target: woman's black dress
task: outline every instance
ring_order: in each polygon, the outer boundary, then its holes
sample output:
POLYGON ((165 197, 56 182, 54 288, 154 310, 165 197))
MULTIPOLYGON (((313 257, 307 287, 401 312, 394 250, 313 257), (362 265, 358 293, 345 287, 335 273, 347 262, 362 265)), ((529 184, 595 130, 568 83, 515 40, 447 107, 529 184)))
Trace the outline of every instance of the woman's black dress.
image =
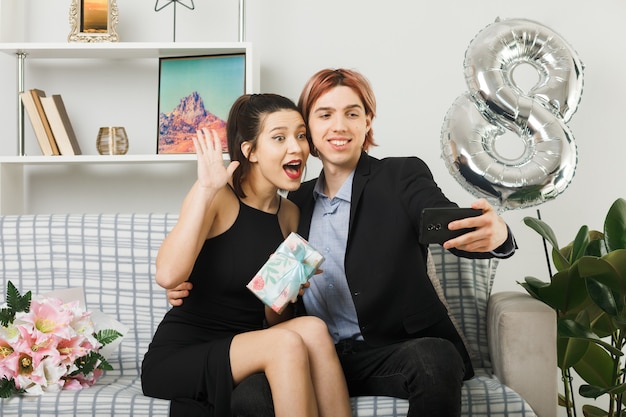
POLYGON ((142 363, 142 387, 145 395, 172 400, 169 416, 231 416, 230 407, 233 384, 229 355, 231 341, 236 334, 263 328, 264 306, 260 300, 246 288, 247 284, 284 239, 280 229, 277 215, 266 213, 240 203, 239 214, 233 226, 226 232, 205 242, 197 259, 189 280, 194 286, 181 306, 172 308, 164 317, 157 330, 142 363))

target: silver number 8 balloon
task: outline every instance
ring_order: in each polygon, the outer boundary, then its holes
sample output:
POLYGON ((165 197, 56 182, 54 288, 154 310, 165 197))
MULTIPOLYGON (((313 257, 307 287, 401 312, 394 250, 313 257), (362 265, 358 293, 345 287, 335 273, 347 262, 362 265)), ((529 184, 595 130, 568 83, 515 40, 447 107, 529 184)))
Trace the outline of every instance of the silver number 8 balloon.
POLYGON ((566 124, 575 112, 582 94, 583 80, 583 66, 575 52, 559 35, 537 22, 521 19, 509 19, 495 22, 478 33, 467 48, 464 65, 466 82, 469 91, 458 97, 446 114, 441 133, 442 156, 450 172, 462 186, 477 197, 483 197, 502 210, 527 207, 540 204, 554 198, 565 190, 573 178, 577 162, 577 152, 573 136, 566 124), (527 93, 515 84, 512 73, 520 64, 529 64, 537 71, 539 80, 527 93), (499 153, 495 143, 508 131, 517 135, 524 145, 521 155, 511 156, 499 153))

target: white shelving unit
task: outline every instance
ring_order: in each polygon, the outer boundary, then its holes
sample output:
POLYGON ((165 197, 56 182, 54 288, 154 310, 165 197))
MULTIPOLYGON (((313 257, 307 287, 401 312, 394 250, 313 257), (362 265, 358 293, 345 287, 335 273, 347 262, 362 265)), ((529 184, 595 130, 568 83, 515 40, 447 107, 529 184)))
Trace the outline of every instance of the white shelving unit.
MULTIPOLYGON (((242 42, 222 43, 124 43, 94 43, 0 43, 0 53, 15 56, 18 69, 18 85, 16 91, 25 91, 25 68, 34 61, 62 62, 71 65, 71 60, 101 60, 109 63, 113 61, 122 66, 139 59, 147 60, 157 73, 159 58, 164 57, 193 56, 246 53, 245 92, 250 93, 258 91, 259 79, 259 65, 253 54, 251 43, 242 42)), ((156 154, 110 156, 98 155, 58 156, 23 156, 24 129, 30 128, 29 124, 24 122, 24 112, 18 97, 15 98, 18 109, 18 147, 20 155, 14 156, 0 156, 0 214, 19 214, 31 212, 26 204, 27 196, 26 183, 33 180, 28 174, 29 170, 56 169, 61 166, 72 167, 106 167, 110 170, 121 169, 145 170, 147 179, 150 177, 149 169, 157 169, 161 166, 172 166, 195 163, 195 155, 160 155, 156 154)), ((156 187, 146 187, 141 192, 148 193, 160 193, 167 192, 156 187)), ((101 175, 101 169, 92 174, 88 169, 82 169, 80 175, 101 175)), ((185 175, 195 170, 184 169, 185 175)), ((155 137, 141 139, 155 141, 155 137)), ((120 201, 120 210, 126 209, 120 201)), ((146 126, 146 131, 150 131, 152 126, 146 126)), ((154 119, 156 125, 156 113, 154 119)))

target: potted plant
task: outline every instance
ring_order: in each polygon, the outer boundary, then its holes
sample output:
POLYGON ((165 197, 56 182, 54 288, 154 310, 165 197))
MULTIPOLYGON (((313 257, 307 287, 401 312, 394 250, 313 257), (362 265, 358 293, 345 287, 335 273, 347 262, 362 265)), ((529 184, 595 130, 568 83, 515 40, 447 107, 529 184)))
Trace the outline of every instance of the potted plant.
POLYGON ((558 365, 564 381, 564 393, 559 396, 559 403, 566 408, 568 416, 577 416, 572 393, 572 368, 585 383, 579 386, 580 397, 591 398, 608 397, 608 411, 588 404, 581 407, 585 417, 625 417, 626 413, 624 405, 626 384, 623 356, 623 349, 626 344, 626 200, 619 198, 612 204, 605 218, 602 232, 591 230, 585 225, 580 228, 573 241, 566 246, 560 247, 553 231, 546 223, 537 218, 525 217, 524 222, 543 237, 552 247, 552 261, 557 271, 553 276, 549 266, 550 282, 545 282, 533 277, 526 277, 522 285, 531 296, 550 306, 556 311, 558 365))

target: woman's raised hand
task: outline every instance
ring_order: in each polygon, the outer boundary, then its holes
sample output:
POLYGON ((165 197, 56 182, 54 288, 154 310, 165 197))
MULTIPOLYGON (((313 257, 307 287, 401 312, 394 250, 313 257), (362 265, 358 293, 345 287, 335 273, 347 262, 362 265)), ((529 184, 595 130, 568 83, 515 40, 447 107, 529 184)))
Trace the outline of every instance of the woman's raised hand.
POLYGON ((197 169, 199 185, 206 188, 218 189, 226 185, 236 169, 239 165, 239 161, 231 161, 227 168, 223 162, 221 141, 217 132, 206 128, 202 128, 193 139, 198 161, 197 169))

